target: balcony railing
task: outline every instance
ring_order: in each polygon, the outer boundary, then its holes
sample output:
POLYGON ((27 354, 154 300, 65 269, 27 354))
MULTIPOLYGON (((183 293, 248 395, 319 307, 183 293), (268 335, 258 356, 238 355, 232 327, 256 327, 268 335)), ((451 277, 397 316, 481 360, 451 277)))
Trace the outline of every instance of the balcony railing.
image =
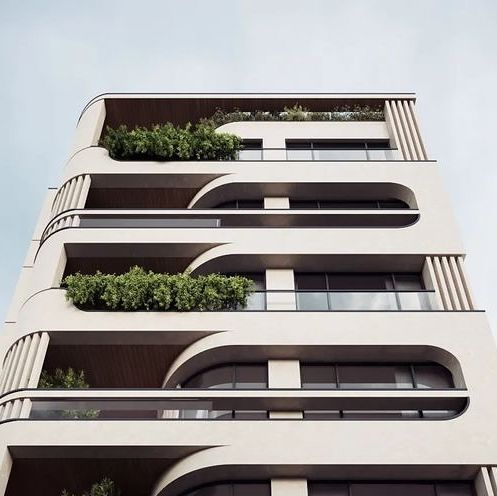
POLYGON ((366 291, 344 290, 326 291, 304 290, 291 291, 279 290, 254 291, 249 297, 247 306, 239 310, 260 311, 282 309, 282 304, 286 304, 284 310, 305 311, 429 311, 438 309, 435 297, 435 292, 431 290, 405 291, 376 291, 372 290, 366 291), (274 307, 271 302, 275 303, 274 307))
POLYGON ((222 209, 212 210, 182 209, 170 210, 151 210, 82 209, 72 210, 62 213, 50 221, 42 235, 42 242, 52 233, 68 228, 122 228, 126 229, 144 228, 149 229, 158 228, 165 229, 186 228, 190 229, 205 228, 352 228, 391 228, 404 227, 414 224, 419 218, 419 210, 406 208, 392 209, 341 209, 336 209, 292 209, 270 210, 259 209, 237 210, 222 209))
POLYGON ((419 419, 450 418, 463 411, 467 405, 469 395, 465 389, 385 389, 369 390, 347 389, 338 390, 320 389, 268 389, 264 390, 236 389, 203 389, 187 390, 174 388, 170 389, 32 389, 13 391, 0 399, 0 422, 19 419, 32 420, 163 420, 262 420, 270 418, 269 411, 305 412, 304 419, 360 419, 364 420, 383 419, 419 419))
POLYGON ((394 148, 355 149, 321 148, 317 149, 305 148, 261 148, 257 149, 251 149, 241 150, 238 154, 237 160, 244 161, 284 160, 291 161, 322 161, 326 162, 361 161, 394 161, 403 160, 402 156, 399 150, 394 148))

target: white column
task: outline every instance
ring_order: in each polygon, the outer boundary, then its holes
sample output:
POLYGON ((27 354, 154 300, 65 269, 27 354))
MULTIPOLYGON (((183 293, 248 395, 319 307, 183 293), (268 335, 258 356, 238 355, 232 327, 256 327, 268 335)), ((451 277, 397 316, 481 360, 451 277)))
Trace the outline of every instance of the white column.
MULTIPOLYGON (((268 360, 268 384, 269 388, 289 389, 300 389, 301 385, 300 372, 300 364, 299 360, 291 359, 285 360, 268 360)), ((299 411, 271 411, 269 415, 271 419, 284 418, 299 419, 303 418, 303 413, 299 411)))
POLYGON ((43 332, 41 336, 33 366, 29 380, 28 384, 28 388, 36 388, 38 384, 49 343, 49 335, 47 332, 43 332))
POLYGON ((271 479, 271 496, 307 496, 308 492, 306 479, 287 479, 280 478, 276 479, 271 479))
POLYGON ((295 310, 296 308, 294 274, 292 269, 266 269, 266 286, 267 310, 295 310))
POLYGON ((5 496, 6 490, 10 475, 13 463, 13 461, 7 446, 1 446, 0 450, 0 496, 5 496))
POLYGON ((290 201, 288 197, 265 197, 264 200, 264 209, 289 209, 290 207, 290 201))

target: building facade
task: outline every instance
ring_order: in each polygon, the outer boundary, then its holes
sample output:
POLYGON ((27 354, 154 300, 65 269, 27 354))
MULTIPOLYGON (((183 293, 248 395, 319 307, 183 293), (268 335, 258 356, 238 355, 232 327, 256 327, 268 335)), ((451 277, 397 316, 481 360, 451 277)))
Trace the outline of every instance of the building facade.
POLYGON ((23 266, 1 338, 0 415, 0 493, 11 496, 35 493, 58 496, 65 490, 78 495, 108 476, 125 496, 373 496, 497 496, 497 404, 493 396, 497 383, 497 350, 484 312, 475 305, 464 266, 464 252, 437 164, 427 153, 416 115, 414 94, 210 94, 115 94, 96 97, 83 110, 59 188, 49 190, 23 266), (177 311, 80 307, 67 298, 61 283, 70 274, 123 273, 135 265, 156 273, 239 274, 254 281, 247 303, 228 309, 177 311), (233 160, 168 160, 111 158, 101 139, 119 125, 151 127, 168 121, 180 127, 210 117, 222 108, 225 121, 215 131, 238 135, 244 146, 233 160), (47 387, 46 378, 70 367, 85 374, 86 388, 47 387))

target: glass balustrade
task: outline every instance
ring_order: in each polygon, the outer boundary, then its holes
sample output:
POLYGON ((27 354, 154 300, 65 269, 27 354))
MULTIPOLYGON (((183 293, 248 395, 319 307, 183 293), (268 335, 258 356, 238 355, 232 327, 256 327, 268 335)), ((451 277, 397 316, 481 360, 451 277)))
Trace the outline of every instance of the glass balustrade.
POLYGON ((257 291, 251 294, 246 307, 238 309, 245 310, 272 310, 267 307, 267 299, 275 295, 295 295, 296 307, 292 310, 301 311, 428 311, 437 309, 434 291, 425 290, 421 291, 324 291, 301 290, 297 291, 257 291))
POLYGON ((397 148, 374 148, 368 149, 348 148, 295 148, 271 148, 243 149, 238 152, 236 160, 241 161, 250 161, 277 160, 281 152, 280 160, 299 161, 378 161, 401 160, 403 159, 397 148))
MULTIPOLYGON (((259 408, 230 408, 225 399, 221 409, 212 401, 197 399, 182 400, 134 399, 63 399, 50 399, 32 398, 29 420, 76 420, 80 421, 97 420, 233 420, 264 420, 270 418, 269 411, 274 410, 268 405, 268 410, 259 408)), ((423 408, 427 402, 420 398, 419 409, 409 410, 409 415, 400 405, 397 409, 393 397, 390 407, 382 409, 367 406, 353 409, 347 408, 332 410, 328 408, 308 410, 302 407, 293 410, 305 413, 303 419, 362 419, 366 420, 399 418, 418 419, 422 418, 433 419, 449 418, 458 414, 466 405, 463 397, 455 399, 440 398, 440 405, 432 406, 428 409, 423 408)), ((275 407, 274 412, 282 409, 275 407)))

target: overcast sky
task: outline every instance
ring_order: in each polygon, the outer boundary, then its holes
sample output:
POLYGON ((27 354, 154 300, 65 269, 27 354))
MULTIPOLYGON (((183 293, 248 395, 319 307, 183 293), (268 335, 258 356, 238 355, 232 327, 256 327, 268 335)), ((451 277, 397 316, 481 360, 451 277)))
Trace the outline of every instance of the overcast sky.
POLYGON ((0 0, 0 181, 0 317, 5 314, 47 187, 57 186, 81 108, 95 95, 106 92, 417 92, 418 113, 429 154, 438 161, 455 208, 455 212, 468 255, 467 266, 478 304, 488 310, 493 326, 497 331, 497 306, 495 298, 497 228, 496 104, 497 0, 299 0, 207 1, 49 0, 0 0))

